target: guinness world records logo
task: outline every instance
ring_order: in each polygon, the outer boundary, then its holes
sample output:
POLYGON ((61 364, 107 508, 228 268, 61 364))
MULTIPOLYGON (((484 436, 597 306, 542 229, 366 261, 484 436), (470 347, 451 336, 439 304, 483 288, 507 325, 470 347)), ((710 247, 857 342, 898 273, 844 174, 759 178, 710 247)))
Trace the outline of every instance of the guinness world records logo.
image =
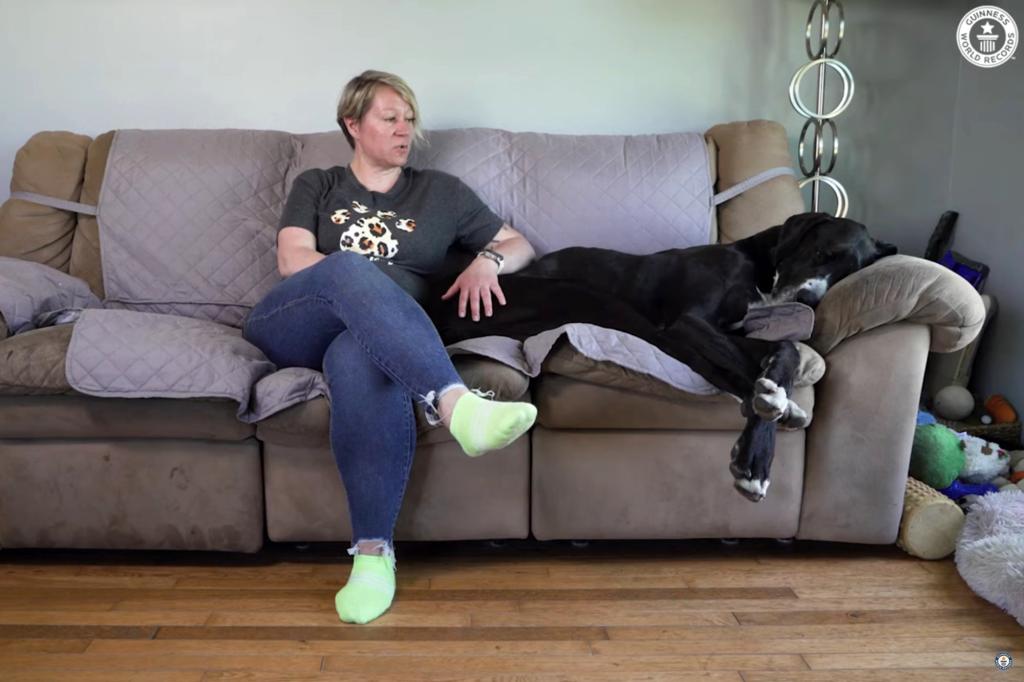
POLYGON ((997 6, 979 6, 966 13, 958 24, 956 38, 960 52, 969 63, 982 68, 993 68, 1001 65, 1012 58, 1019 42, 1019 35, 1017 25, 1012 16, 997 6))

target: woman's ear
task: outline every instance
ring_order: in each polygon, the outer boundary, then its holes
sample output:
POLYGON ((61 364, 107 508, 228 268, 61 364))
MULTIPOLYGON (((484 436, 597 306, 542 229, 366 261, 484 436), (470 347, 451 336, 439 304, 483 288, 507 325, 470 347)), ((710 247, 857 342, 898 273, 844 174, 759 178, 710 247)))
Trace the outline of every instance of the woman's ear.
POLYGON ((344 117, 342 120, 345 127, 354 140, 358 138, 359 121, 353 117, 344 117))

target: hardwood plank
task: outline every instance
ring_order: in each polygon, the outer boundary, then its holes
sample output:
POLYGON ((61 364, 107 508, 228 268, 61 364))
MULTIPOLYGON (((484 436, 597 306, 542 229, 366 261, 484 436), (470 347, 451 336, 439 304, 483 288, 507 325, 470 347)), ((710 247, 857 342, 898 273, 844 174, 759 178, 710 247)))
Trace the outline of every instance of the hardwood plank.
MULTIPOLYGON (((148 671, 142 676, 137 672, 131 672, 104 670, 94 671, 76 670, 73 677, 74 682, 143 682, 197 682, 201 682, 203 675, 203 671, 148 671)), ((66 675, 55 675, 55 671, 4 671, 4 682, 52 682, 56 679, 67 679, 66 675)))
MULTIPOLYGON (((255 575, 251 573, 235 575, 229 572, 222 571, 218 574, 209 574, 202 576, 187 575, 176 580, 174 587, 183 590, 193 589, 202 590, 260 590, 264 591, 304 589, 317 590, 339 590, 344 584, 349 574, 350 562, 327 574, 309 573, 291 574, 255 575)), ((404 564, 401 573, 397 578, 399 589, 428 589, 430 585, 430 578, 416 578, 406 575, 404 564)))
POLYGON ((683 601, 746 600, 797 599, 796 593, 788 587, 770 588, 634 588, 617 589, 451 589, 400 589, 396 599, 404 602, 413 601, 625 601, 645 601, 662 600, 683 601))
POLYGON ((321 671, 322 658, 315 655, 249 655, 245 656, 215 655, 185 655, 65 654, 15 655, 0 653, 0 675, 13 671, 120 671, 124 672, 155 671, 197 671, 243 669, 253 669, 267 671, 312 673, 321 671))
POLYGON ((731 611, 712 610, 702 611, 678 609, 674 603, 650 602, 643 608, 637 608, 631 603, 600 602, 591 604, 573 604, 571 608, 561 608, 549 602, 527 602, 522 604, 517 612, 495 614, 484 612, 472 614, 471 624, 476 627, 508 626, 521 627, 568 626, 582 622, 605 626, 659 625, 717 626, 738 624, 731 611))
POLYGON ((30 590, 20 589, 16 592, 0 593, 0 611, 13 610, 60 610, 71 608, 77 611, 109 611, 115 606, 116 600, 101 595, 87 594, 82 594, 75 590, 30 590))
POLYGON ((847 653, 825 655, 817 654, 809 654, 804 657, 811 670, 887 669, 901 669, 918 670, 936 668, 976 668, 998 672, 994 664, 995 651, 984 652, 978 651, 956 651, 919 653, 912 651, 901 653, 871 653, 867 654, 847 653))
MULTIPOLYGON (((806 654, 929 653, 956 651, 975 651, 993 654, 997 651, 1024 651, 1024 636, 982 637, 926 637, 913 635, 900 637, 815 638, 811 637, 767 638, 751 637, 743 627, 733 634, 701 639, 641 640, 614 639, 590 643, 595 655, 633 655, 716 654, 752 654, 773 653, 806 654)), ((147 643, 130 641, 110 641, 115 646, 139 646, 147 643)))
POLYGON ((173 588, 178 579, 174 577, 144 577, 109 575, 103 576, 81 576, 53 575, 45 573, 11 574, 0 576, 0 590, 6 591, 25 588, 34 589, 61 589, 84 590, 97 588, 162 589, 173 588))
MULTIPOLYGON (((237 627, 254 626, 313 627, 330 628, 347 627, 339 619, 335 611, 333 599, 322 604, 320 610, 294 611, 267 611, 213 612, 205 625, 237 627)), ((396 608, 396 613, 389 612, 366 626, 371 628, 382 627, 466 627, 471 626, 471 615, 467 613, 414 613, 403 616, 396 608)))
MULTIPOLYGON (((668 575, 642 578, 647 588, 791 588, 795 585, 826 588, 837 582, 880 587, 891 584, 892 580, 882 575, 863 575, 853 572, 844 574, 804 573, 793 575, 782 571, 748 572, 723 570, 719 572, 697 572, 681 575, 668 575)), ((443 575, 430 579, 431 589, 544 589, 553 585, 550 577, 535 575, 505 575, 496 571, 489 575, 443 575)), ((628 589, 636 587, 637 578, 623 573, 613 573, 606 576, 577 576, 572 578, 570 589, 628 589)), ((933 584, 943 578, 923 573, 916 573, 900 578, 901 582, 913 585, 933 584)), ((568 575, 559 577, 568 581, 568 575)))
POLYGON ((0 610, 0 624, 11 625, 170 625, 192 626, 205 624, 211 615, 208 611, 79 611, 70 610, 29 611, 0 610))
POLYGON ((895 682, 963 682, 983 679, 1006 680, 1006 676, 995 671, 993 665, 993 674, 988 677, 981 677, 981 673, 977 668, 957 669, 932 669, 924 671, 900 670, 897 674, 892 670, 873 670, 785 671, 744 671, 741 676, 745 682, 895 682))
MULTIPOLYGON (((623 682, 623 675, 619 672, 589 672, 585 674, 561 673, 547 673, 481 674, 469 675, 461 672, 388 674, 370 673, 353 674, 324 672, 313 675, 282 675, 274 673, 264 673, 257 671, 226 671, 208 673, 202 678, 202 682, 623 682)), ((675 671, 665 673, 653 672, 631 673, 628 679, 633 682, 743 682, 740 673, 733 671, 675 671)))
POLYGON ((968 622, 960 620, 914 622, 912 626, 902 622, 849 624, 837 625, 828 624, 822 625, 814 624, 728 627, 609 627, 605 628, 609 639, 618 640, 711 639, 743 633, 753 639, 828 638, 963 636, 968 631, 972 636, 989 637, 1021 635, 1021 626, 1010 619, 1001 618, 996 620, 968 622))
POLYGON ((286 654, 393 656, 418 656, 431 655, 460 657, 467 656, 578 656, 591 654, 591 643, 583 640, 527 641, 388 641, 277 639, 206 639, 202 640, 174 639, 155 639, 151 640, 93 640, 88 646, 87 653, 162 654, 206 654, 215 653, 241 655, 265 653, 286 654))
POLYGON ((606 639, 605 628, 580 626, 574 627, 497 627, 481 628, 459 627, 422 627, 356 626, 336 624, 329 627, 207 627, 203 628, 175 627, 160 628, 155 638, 159 640, 230 640, 234 639, 289 640, 416 641, 554 641, 570 640, 589 641, 606 639))
POLYGON ((632 673, 718 670, 729 671, 746 670, 780 670, 807 669, 801 656, 783 655, 684 656, 629 656, 623 657, 601 656, 538 658, 526 662, 505 657, 486 657, 448 658, 440 656, 422 657, 382 657, 326 656, 324 666, 325 672, 372 673, 400 673, 414 670, 418 672, 450 674, 452 670, 458 670, 460 674, 539 673, 567 673, 582 675, 592 672, 609 672, 613 670, 623 675, 632 673))
POLYGON ((144 639, 150 639, 155 635, 157 628, 153 626, 117 626, 95 625, 0 625, 0 639, 144 639))
POLYGON ((0 653, 13 653, 17 654, 38 653, 82 653, 90 646, 90 640, 86 639, 9 639, 0 641, 0 653))
POLYGON ((895 609, 881 609, 854 611, 805 611, 795 610, 784 613, 772 612, 738 612, 734 614, 741 625, 845 624, 856 623, 907 623, 945 621, 951 620, 978 621, 998 620, 1002 617, 1010 619, 1009 615, 994 613, 987 609, 971 608, 952 608, 948 609, 921 609, 917 610, 895 609))

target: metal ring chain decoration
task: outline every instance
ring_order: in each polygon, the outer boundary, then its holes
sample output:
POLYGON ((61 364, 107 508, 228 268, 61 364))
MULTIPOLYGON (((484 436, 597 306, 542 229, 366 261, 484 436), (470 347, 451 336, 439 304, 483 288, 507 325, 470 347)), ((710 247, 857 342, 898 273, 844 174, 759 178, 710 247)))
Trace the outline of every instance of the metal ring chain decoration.
POLYGON ((834 168, 839 150, 839 140, 837 128, 833 119, 848 108, 854 93, 854 80, 849 68, 835 57, 839 50, 845 31, 845 13, 840 0, 813 0, 807 19, 805 41, 807 55, 811 61, 797 70, 792 79, 789 88, 790 101, 795 110, 807 119, 800 132, 798 152, 800 170, 806 178, 798 184, 802 188, 808 184, 812 185, 811 210, 819 211, 819 187, 823 182, 835 193, 837 203, 835 216, 845 218, 849 205, 848 195, 842 184, 829 175, 834 168), (829 112, 824 112, 826 77, 829 68, 836 72, 842 82, 842 93, 839 103, 829 112), (813 110, 804 104, 800 97, 800 84, 803 78, 817 66, 817 93, 816 106, 813 110), (834 46, 829 50, 830 31, 834 24, 831 15, 834 8, 838 13, 838 27, 834 46), (806 137, 813 129, 812 156, 809 169, 805 164, 806 137), (827 167, 822 163, 825 147, 825 128, 829 129, 831 141, 827 167), (820 12, 819 30, 815 46, 812 37, 816 10, 820 12))

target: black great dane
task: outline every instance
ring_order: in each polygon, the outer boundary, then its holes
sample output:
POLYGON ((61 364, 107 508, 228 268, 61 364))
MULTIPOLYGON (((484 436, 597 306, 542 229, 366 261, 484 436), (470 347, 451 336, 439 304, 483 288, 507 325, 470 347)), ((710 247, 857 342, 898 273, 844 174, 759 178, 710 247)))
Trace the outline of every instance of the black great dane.
POLYGON ((739 242, 669 250, 639 257, 605 249, 576 247, 549 253, 521 271, 500 277, 500 284, 509 303, 477 322, 457 316, 457 301, 439 302, 440 293, 431 296, 431 315, 445 344, 490 334, 522 339, 569 322, 588 323, 637 335, 694 370, 717 388, 737 398, 747 422, 732 452, 730 469, 738 491, 752 501, 761 501, 767 492, 775 442, 776 423, 797 428, 807 425, 807 414, 789 398, 800 357, 795 344, 788 341, 773 342, 743 337, 742 322, 750 308, 795 300, 815 307, 831 285, 880 258, 897 252, 894 246, 872 239, 863 224, 822 213, 805 213, 739 242))

